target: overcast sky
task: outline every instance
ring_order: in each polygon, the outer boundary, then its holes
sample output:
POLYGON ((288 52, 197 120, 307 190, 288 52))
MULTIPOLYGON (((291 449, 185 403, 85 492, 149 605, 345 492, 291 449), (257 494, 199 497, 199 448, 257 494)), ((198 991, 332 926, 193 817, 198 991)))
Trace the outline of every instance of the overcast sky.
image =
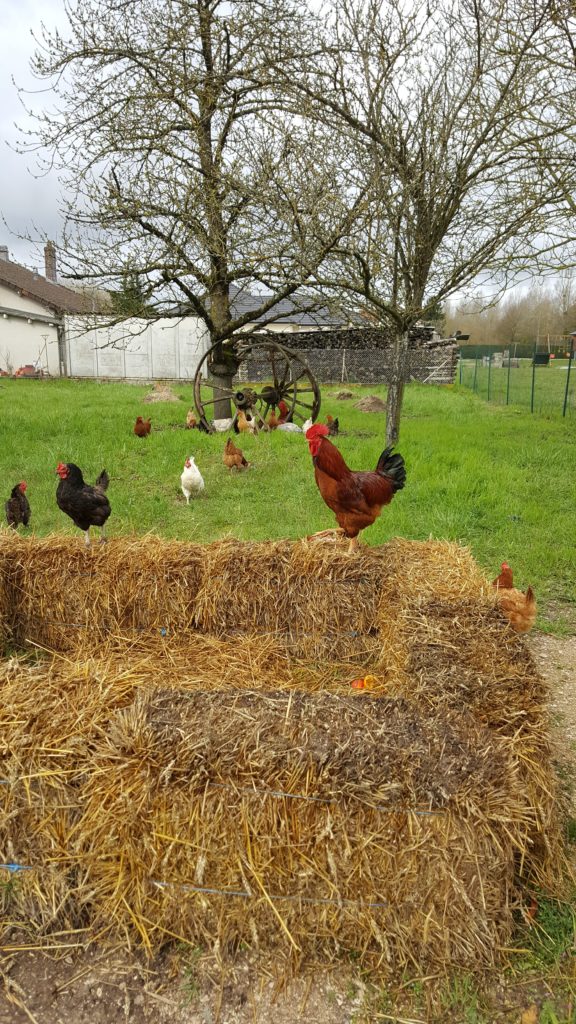
POLYGON ((27 232, 34 234, 43 233, 49 237, 57 238, 61 223, 58 212, 60 187, 55 174, 36 180, 33 174, 34 160, 33 155, 20 155, 10 150, 18 138, 14 122, 26 124, 26 118, 12 78, 21 86, 36 88, 28 68, 28 63, 35 46, 31 31, 39 32, 41 21, 48 27, 65 26, 64 0, 0 0, 0 245, 7 245, 12 259, 25 265, 43 270, 42 246, 38 248, 16 236, 27 232))

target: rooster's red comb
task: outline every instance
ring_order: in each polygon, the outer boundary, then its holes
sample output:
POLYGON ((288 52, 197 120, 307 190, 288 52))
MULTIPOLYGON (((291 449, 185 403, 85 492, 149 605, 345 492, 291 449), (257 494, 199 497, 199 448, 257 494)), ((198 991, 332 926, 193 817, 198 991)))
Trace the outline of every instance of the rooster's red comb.
POLYGON ((311 440, 323 436, 328 436, 329 432, 328 427, 322 423, 318 423, 311 426, 307 431, 305 435, 307 440, 311 440))

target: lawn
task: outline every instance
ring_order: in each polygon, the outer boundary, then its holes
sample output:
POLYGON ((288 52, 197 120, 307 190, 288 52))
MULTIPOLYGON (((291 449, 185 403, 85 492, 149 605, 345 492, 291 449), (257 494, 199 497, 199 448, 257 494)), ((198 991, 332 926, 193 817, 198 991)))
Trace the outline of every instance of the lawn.
MULTIPOLYGON (((144 385, 66 381, 4 380, 0 388, 1 435, 0 462, 6 497, 14 483, 25 477, 32 510, 31 529, 40 536, 55 531, 82 536, 54 503, 57 480, 54 470, 59 460, 77 462, 90 483, 104 466, 111 476, 109 494, 113 509, 108 534, 156 532, 168 538, 206 542, 228 535, 251 540, 297 538, 335 524, 316 488, 308 449, 301 436, 276 432, 241 438, 241 446, 254 467, 244 474, 230 474, 222 464, 223 435, 205 435, 183 429, 191 392, 190 385, 174 388, 182 401, 147 405, 141 401, 150 389, 144 385), (179 477, 186 454, 193 453, 207 484, 203 495, 187 507, 181 493, 179 477), (131 430, 137 414, 152 415, 152 433, 148 439, 135 438, 131 430)), ((407 388, 399 449, 407 461, 407 485, 362 538, 367 544, 380 544, 396 534, 412 539, 445 538, 466 543, 489 574, 496 575, 502 559, 511 562, 520 586, 533 583, 541 604, 541 624, 566 629, 576 602, 576 561, 574 507, 576 441, 573 420, 533 415, 517 408, 489 405, 466 389, 413 385, 407 388)), ((384 415, 359 412, 352 401, 336 401, 337 386, 323 386, 322 412, 339 416, 342 434, 336 441, 351 469, 373 468, 384 443, 384 415)), ((384 397, 384 389, 351 387, 356 398, 370 391, 384 397)))
MULTIPOLYGON (((511 366, 509 374, 506 362, 502 368, 491 366, 483 366, 481 357, 477 362, 473 359, 463 359, 460 364, 458 377, 461 384, 474 390, 478 396, 500 404, 512 404, 530 411, 532 403, 532 389, 533 367, 530 359, 521 359, 518 367, 511 366)), ((536 366, 534 376, 534 413, 562 417, 566 397, 566 418, 574 424, 576 417, 576 361, 573 361, 568 377, 568 359, 556 359, 550 361, 549 366, 536 366), (565 395, 568 381, 568 396, 565 395)))

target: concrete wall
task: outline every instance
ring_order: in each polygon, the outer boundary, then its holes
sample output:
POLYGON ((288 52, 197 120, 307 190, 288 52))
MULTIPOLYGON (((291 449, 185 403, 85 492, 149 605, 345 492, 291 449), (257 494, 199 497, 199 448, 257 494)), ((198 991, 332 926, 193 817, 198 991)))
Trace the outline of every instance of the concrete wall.
POLYGON ((160 320, 152 323, 134 318, 112 326, 107 326, 106 318, 65 317, 65 336, 67 371, 70 376, 76 377, 116 379, 193 379, 199 362, 210 345, 209 336, 202 321, 193 317, 160 320))

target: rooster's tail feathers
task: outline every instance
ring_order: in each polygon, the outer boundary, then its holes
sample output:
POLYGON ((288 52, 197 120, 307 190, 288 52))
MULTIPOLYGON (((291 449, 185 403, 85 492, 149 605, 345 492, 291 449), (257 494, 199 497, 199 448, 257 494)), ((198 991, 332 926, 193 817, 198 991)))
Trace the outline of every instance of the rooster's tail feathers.
POLYGON ((392 480, 394 493, 405 486, 406 478, 406 472, 404 458, 398 453, 393 454, 393 448, 389 447, 383 451, 377 463, 376 472, 388 477, 392 480))
POLYGON ((95 486, 99 488, 104 492, 107 490, 109 483, 109 477, 106 470, 104 468, 97 478, 95 482, 95 486))

